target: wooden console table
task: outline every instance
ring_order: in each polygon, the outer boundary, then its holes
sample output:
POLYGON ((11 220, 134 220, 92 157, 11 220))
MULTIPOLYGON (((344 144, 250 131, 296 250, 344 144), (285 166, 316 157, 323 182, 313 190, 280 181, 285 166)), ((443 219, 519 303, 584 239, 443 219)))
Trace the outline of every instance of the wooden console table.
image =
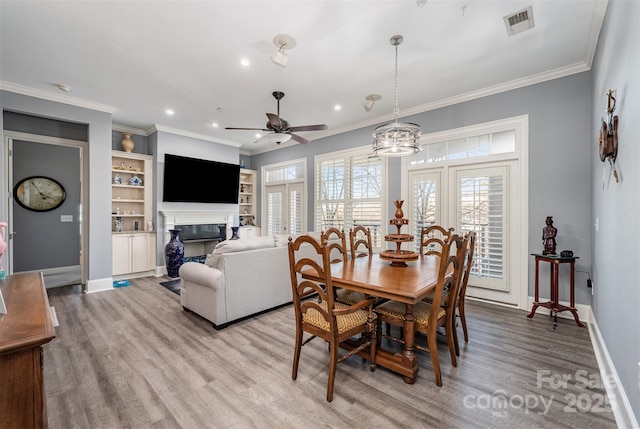
POLYGON ((550 309, 550 316, 553 315, 554 319, 554 329, 557 329, 557 313, 564 311, 570 311, 573 315, 576 322, 579 327, 585 327, 580 321, 575 306, 575 294, 574 279, 575 261, 579 257, 563 257, 556 255, 547 255, 534 253, 535 261, 535 296, 533 306, 528 318, 532 318, 536 311, 537 307, 544 307, 550 309), (559 277, 559 267, 561 263, 566 263, 570 264, 570 306, 561 305, 559 302, 558 281, 559 277), (550 262, 550 300, 546 302, 539 302, 539 261, 550 262))
POLYGON ((0 321, 0 429, 17 428, 23 429, 47 427, 46 397, 44 388, 43 357, 43 345, 56 337, 48 299, 41 272, 10 276, 0 284, 0 288, 8 311, 0 321))

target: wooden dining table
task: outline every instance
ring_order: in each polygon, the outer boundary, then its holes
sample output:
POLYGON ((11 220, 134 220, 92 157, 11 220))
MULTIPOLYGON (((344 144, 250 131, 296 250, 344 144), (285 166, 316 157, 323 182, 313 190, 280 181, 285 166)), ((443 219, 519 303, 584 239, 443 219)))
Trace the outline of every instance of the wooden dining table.
MULTIPOLYGON (((414 340, 415 336, 413 306, 424 298, 435 288, 438 276, 439 260, 438 256, 421 256, 418 260, 408 262, 406 267, 393 266, 387 261, 375 254, 370 256, 351 259, 345 263, 341 262, 331 264, 331 276, 334 287, 338 287, 360 292, 367 295, 399 301, 406 304, 405 322, 403 331, 404 349, 398 352, 380 348, 376 352, 375 363, 402 375, 405 382, 409 384, 413 384, 419 369, 414 351, 414 340)), ((310 280, 321 281, 314 269, 310 269, 302 272, 302 277, 310 280)), ((345 344, 346 348, 352 348, 358 345, 354 340, 345 344)), ((360 354, 369 359, 368 352, 363 350, 360 354)))

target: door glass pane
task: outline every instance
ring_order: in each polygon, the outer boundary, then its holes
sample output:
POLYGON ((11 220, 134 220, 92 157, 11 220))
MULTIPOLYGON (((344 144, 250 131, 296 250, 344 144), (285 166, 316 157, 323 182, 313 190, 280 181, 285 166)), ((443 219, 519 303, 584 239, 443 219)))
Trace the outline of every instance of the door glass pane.
POLYGON ((419 250, 421 230, 435 224, 439 224, 438 206, 442 203, 439 201, 440 173, 419 173, 410 175, 411 203, 411 216, 410 220, 413 226, 412 231, 414 238, 415 250, 419 250))
POLYGON ((289 197, 289 234, 301 234, 302 232, 303 207, 302 204, 302 186, 291 186, 288 193, 289 197))
POLYGON ((458 229, 463 232, 470 231, 476 231, 477 237, 474 258, 471 274, 480 278, 488 279, 485 286, 500 289, 506 289, 505 273, 506 245, 505 229, 506 219, 505 199, 506 167, 488 169, 463 172, 458 173, 458 229))
POLYGON ((282 190, 268 190, 267 197, 267 235, 270 236, 284 233, 283 228, 283 194, 282 190))

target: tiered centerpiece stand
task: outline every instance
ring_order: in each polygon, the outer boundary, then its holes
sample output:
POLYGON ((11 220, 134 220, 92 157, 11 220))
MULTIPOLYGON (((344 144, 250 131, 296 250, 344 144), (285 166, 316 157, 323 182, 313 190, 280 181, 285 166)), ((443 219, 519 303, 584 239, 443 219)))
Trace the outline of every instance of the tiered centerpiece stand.
POLYGON ((380 253, 380 258, 391 261, 391 266, 407 267, 407 261, 413 261, 417 260, 419 256, 419 252, 405 250, 401 250, 402 243, 406 242, 410 242, 414 239, 413 235, 401 233, 401 227, 408 224, 409 221, 403 217, 404 215, 401 207, 404 201, 397 200, 393 202, 396 206, 395 218, 390 220, 390 224, 397 227, 397 234, 389 234, 385 236, 385 241, 396 243, 396 250, 386 250, 380 253))

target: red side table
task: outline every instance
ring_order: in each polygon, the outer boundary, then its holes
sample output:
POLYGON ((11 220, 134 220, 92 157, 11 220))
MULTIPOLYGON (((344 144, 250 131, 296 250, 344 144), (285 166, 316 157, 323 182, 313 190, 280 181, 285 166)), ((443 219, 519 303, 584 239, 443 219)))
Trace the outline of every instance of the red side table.
POLYGON ((554 329, 557 329, 557 314, 563 311, 570 311, 573 315, 576 322, 579 327, 585 327, 580 321, 575 306, 574 275, 575 261, 579 257, 562 257, 558 255, 548 255, 533 253, 535 260, 535 297, 532 310, 527 317, 532 318, 536 311, 537 307, 544 307, 550 309, 550 316, 553 315, 554 319, 554 329), (558 287, 559 267, 563 263, 570 263, 570 306, 560 305, 559 300, 558 287), (550 300, 546 302, 539 302, 539 261, 550 262, 550 300))

